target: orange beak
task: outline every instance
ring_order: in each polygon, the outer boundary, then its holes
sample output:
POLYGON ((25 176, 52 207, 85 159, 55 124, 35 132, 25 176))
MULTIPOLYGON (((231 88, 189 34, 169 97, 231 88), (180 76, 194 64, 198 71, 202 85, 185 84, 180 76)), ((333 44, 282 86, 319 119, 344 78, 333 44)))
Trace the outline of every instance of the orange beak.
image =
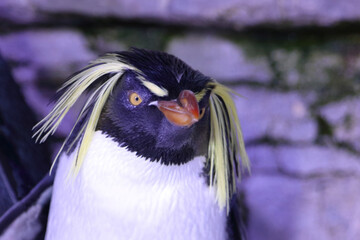
POLYGON ((152 105, 156 105, 158 108, 170 122, 178 126, 182 126, 189 127, 193 124, 198 121, 200 116, 198 103, 195 96, 193 92, 189 90, 183 90, 179 95, 176 101, 161 101, 153 102, 152 105))

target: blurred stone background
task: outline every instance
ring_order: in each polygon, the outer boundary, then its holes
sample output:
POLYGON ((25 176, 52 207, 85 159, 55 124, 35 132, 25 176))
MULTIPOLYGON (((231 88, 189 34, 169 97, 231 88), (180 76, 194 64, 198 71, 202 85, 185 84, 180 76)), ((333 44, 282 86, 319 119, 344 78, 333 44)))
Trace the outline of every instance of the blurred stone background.
MULTIPOLYGON (((36 114, 39 120, 49 112, 51 105, 47 105, 54 93, 69 75, 83 67, 99 55, 109 51, 119 51, 127 49, 131 46, 166 51, 179 57, 195 68, 233 88, 245 98, 237 98, 237 105, 252 166, 251 175, 244 178, 241 187, 248 210, 248 230, 250 239, 296 239, 360 239, 360 16, 360 0, 339 1, 313 0, 256 0, 252 1, 238 0, 159 0, 155 1, 105 0, 100 1, 90 0, 0 0, 0 52, 12 67, 13 74, 27 101, 36 114)), ((76 113, 71 113, 68 125, 64 124, 52 141, 55 149, 69 130, 76 113)))

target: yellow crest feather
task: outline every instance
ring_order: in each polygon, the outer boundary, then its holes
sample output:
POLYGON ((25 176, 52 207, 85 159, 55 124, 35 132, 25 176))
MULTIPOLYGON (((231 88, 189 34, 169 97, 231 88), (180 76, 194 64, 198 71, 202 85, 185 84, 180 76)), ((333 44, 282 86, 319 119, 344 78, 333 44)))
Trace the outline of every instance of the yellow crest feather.
POLYGON ((48 137, 54 133, 69 110, 84 92, 89 89, 90 85, 104 75, 112 73, 114 75, 108 79, 92 93, 83 107, 71 132, 64 142, 53 163, 50 173, 56 161, 63 150, 74 130, 78 122, 85 117, 85 121, 82 127, 77 134, 74 139, 70 144, 70 149, 79 139, 80 143, 78 150, 77 156, 73 164, 72 171, 71 171, 75 176, 79 171, 94 133, 101 112, 112 90, 125 70, 132 70, 139 73, 141 72, 134 67, 120 61, 116 54, 108 54, 94 61, 83 70, 68 80, 59 91, 66 90, 64 92, 56 103, 54 109, 42 120, 33 128, 37 129, 33 136, 36 137, 36 141, 44 142, 48 137))
POLYGON ((240 176, 240 164, 238 161, 238 154, 240 154, 242 165, 249 170, 250 168, 250 163, 246 152, 242 133, 236 109, 230 93, 237 94, 225 86, 224 86, 216 82, 209 83, 213 88, 210 98, 210 135, 208 151, 208 164, 210 164, 210 184, 215 185, 217 200, 220 208, 226 207, 228 213, 229 211, 230 198, 236 191, 236 178, 237 172, 240 176))

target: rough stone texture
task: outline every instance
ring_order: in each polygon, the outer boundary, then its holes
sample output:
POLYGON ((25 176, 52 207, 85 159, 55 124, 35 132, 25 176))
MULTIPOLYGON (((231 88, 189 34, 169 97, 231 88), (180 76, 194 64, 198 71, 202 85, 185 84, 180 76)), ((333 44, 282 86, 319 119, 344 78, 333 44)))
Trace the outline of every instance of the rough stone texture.
POLYGON ((273 156, 279 164, 279 170, 287 174, 302 177, 341 176, 351 176, 360 177, 360 162, 358 157, 345 151, 342 151, 331 148, 311 146, 312 147, 284 147, 278 151, 280 152, 275 151, 273 156))
POLYGON ((325 118, 333 127, 334 132, 333 133, 336 140, 344 142, 349 142, 356 150, 360 152, 360 97, 354 98, 349 98, 342 101, 341 102, 331 103, 323 107, 320 112, 325 118))
POLYGON ((82 35, 75 31, 69 30, 63 30, 49 31, 39 30, 37 31, 29 31, 13 33, 0 36, 0 50, 5 58, 9 61, 16 62, 19 67, 19 72, 17 68, 14 69, 15 78, 20 82, 54 78, 66 78, 70 73, 75 71, 84 66, 89 61, 96 57, 87 47, 87 41, 82 35))
POLYGON ((253 174, 282 174, 286 176, 291 176, 295 178, 305 178, 330 177, 341 177, 345 176, 360 177, 360 159, 355 155, 343 150, 338 150, 334 148, 323 147, 311 145, 307 146, 280 146, 276 147, 266 145, 252 146, 248 150, 249 158, 251 159, 253 174))
POLYGON ((245 140, 252 140, 267 136, 272 138, 293 141, 312 141, 315 139, 317 129, 315 121, 310 117, 306 101, 296 92, 285 93, 260 89, 242 88, 237 88, 233 89, 245 98, 236 98, 236 105, 237 109, 244 133, 245 140))
POLYGON ((229 40, 211 35, 189 35, 184 37, 173 39, 169 44, 167 51, 177 56, 186 62, 195 69, 197 69, 211 77, 225 82, 235 80, 245 80, 259 82, 268 82, 272 77, 271 72, 265 58, 263 57, 259 57, 255 59, 249 59, 241 48, 229 40))
POLYGON ((188 18, 197 18, 209 20, 217 20, 231 23, 237 26, 286 22, 294 23, 295 25, 302 24, 316 23, 325 25, 333 23, 341 19, 344 20, 359 19, 360 12, 353 8, 360 7, 360 3, 357 1, 340 2, 342 1, 330 2, 324 0, 310 1, 312 0, 302 1, 287 1, 265 0, 257 1, 235 0, 218 1, 214 0, 209 1, 201 0, 196 1, 186 0, 174 0, 171 5, 172 11, 177 15, 185 16, 188 18), (349 14, 343 15, 344 12, 349 14))
MULTIPOLYGON (((251 173, 250 177, 251 177, 255 174, 276 174, 278 170, 278 165, 274 156, 274 148, 273 146, 265 145, 257 145, 253 146, 247 146, 247 150, 248 156, 251 161, 251 173)), ((246 173, 244 177, 248 177, 246 173)))
POLYGON ((276 65, 277 69, 280 73, 284 81, 291 86, 296 86, 300 84, 312 83, 315 79, 318 82, 324 83, 328 82, 330 77, 329 75, 331 70, 337 69, 341 67, 343 62, 343 57, 339 53, 335 53, 327 51, 321 51, 317 50, 313 51, 306 56, 298 50, 275 49, 271 54, 272 59, 276 65), (303 59, 306 58, 306 61, 303 59))
POLYGON ((276 175, 272 176, 264 175, 253 176, 245 182, 246 201, 249 209, 249 224, 248 231, 249 239, 259 240, 266 239, 278 239, 276 240, 294 239, 295 228, 294 223, 296 221, 301 201, 298 197, 302 194, 302 183, 298 180, 276 175))
POLYGON ((338 1, 334 1, 330 2, 326 0, 287 1, 267 0, 248 1, 246 0, 227 0, 223 1, 211 0, 210 1, 200 0, 195 1, 189 0, 168 0, 146 1, 116 0, 97 1, 83 0, 74 1, 70 0, 55 0, 51 1, 43 0, 31 0, 31 5, 39 11, 47 13, 74 13, 84 15, 109 17, 107 16, 113 16, 121 18, 153 19, 171 22, 178 22, 195 25, 208 24, 217 24, 228 25, 238 28, 260 24, 279 24, 306 25, 312 24, 325 25, 329 25, 341 21, 355 21, 360 19, 360 4, 358 0, 338 1))
POLYGON ((245 179, 244 183, 250 215, 249 232, 249 239, 266 239, 289 239, 352 239, 360 233, 360 204, 358 200, 360 178, 360 162, 357 156, 331 148, 311 146, 307 147, 293 147, 289 146, 275 147, 263 145, 249 148, 249 156, 252 161, 252 176, 245 179))
POLYGON ((360 205, 358 198, 360 193, 359 186, 360 182, 359 178, 348 177, 338 178, 318 178, 310 180, 299 179, 278 175, 260 175, 258 176, 253 176, 246 181, 245 186, 247 197, 247 201, 250 213, 249 232, 249 239, 263 240, 270 239, 284 240, 291 239, 298 240, 307 239, 311 240, 320 239, 334 240, 339 239, 355 239, 360 233, 360 205))
POLYGON ((17 23, 25 23, 35 21, 38 17, 36 11, 32 6, 31 0, 1 0, 0 3, 0 19, 3 20, 11 21, 17 23))
POLYGON ((83 0, 79 0, 74 2, 70 0, 58 1, 54 1, 50 2, 41 0, 32 0, 34 6, 42 11, 47 11, 51 13, 66 12, 73 13, 96 16, 114 16, 124 18, 130 18, 128 17, 137 18, 150 18, 148 17, 157 18, 164 18, 170 14, 167 9, 169 1, 160 0, 162 1, 146 1, 118 0, 95 1, 83 0))

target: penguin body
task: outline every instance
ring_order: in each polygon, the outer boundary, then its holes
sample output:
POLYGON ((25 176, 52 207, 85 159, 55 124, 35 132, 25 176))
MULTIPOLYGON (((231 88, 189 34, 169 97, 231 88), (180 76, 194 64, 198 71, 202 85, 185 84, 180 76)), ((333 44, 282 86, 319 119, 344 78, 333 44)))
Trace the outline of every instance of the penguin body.
POLYGON ((56 174, 46 236, 46 240, 69 239, 86 240, 93 239, 200 239, 226 239, 226 213, 225 209, 220 210, 216 201, 214 189, 209 188, 203 176, 203 167, 206 161, 205 157, 196 157, 187 163, 180 165, 167 166, 158 162, 147 161, 117 144, 113 139, 100 131, 96 131, 80 172, 74 180, 66 181, 73 159, 76 155, 75 151, 69 156, 64 155, 60 160, 56 174))
POLYGON ((243 236, 242 230, 229 232, 229 216, 239 216, 230 213, 231 209, 230 203, 236 191, 237 180, 240 175, 240 156, 244 166, 249 167, 241 130, 235 107, 230 94, 231 90, 193 69, 177 58, 165 53, 134 49, 132 51, 108 54, 92 62, 89 66, 72 76, 58 92, 59 98, 53 110, 36 127, 37 140, 43 141, 56 130, 65 115, 82 94, 89 91, 89 97, 82 110, 74 127, 59 152, 60 160, 55 179, 46 235, 46 240, 69 239, 227 239, 232 236, 243 236))

